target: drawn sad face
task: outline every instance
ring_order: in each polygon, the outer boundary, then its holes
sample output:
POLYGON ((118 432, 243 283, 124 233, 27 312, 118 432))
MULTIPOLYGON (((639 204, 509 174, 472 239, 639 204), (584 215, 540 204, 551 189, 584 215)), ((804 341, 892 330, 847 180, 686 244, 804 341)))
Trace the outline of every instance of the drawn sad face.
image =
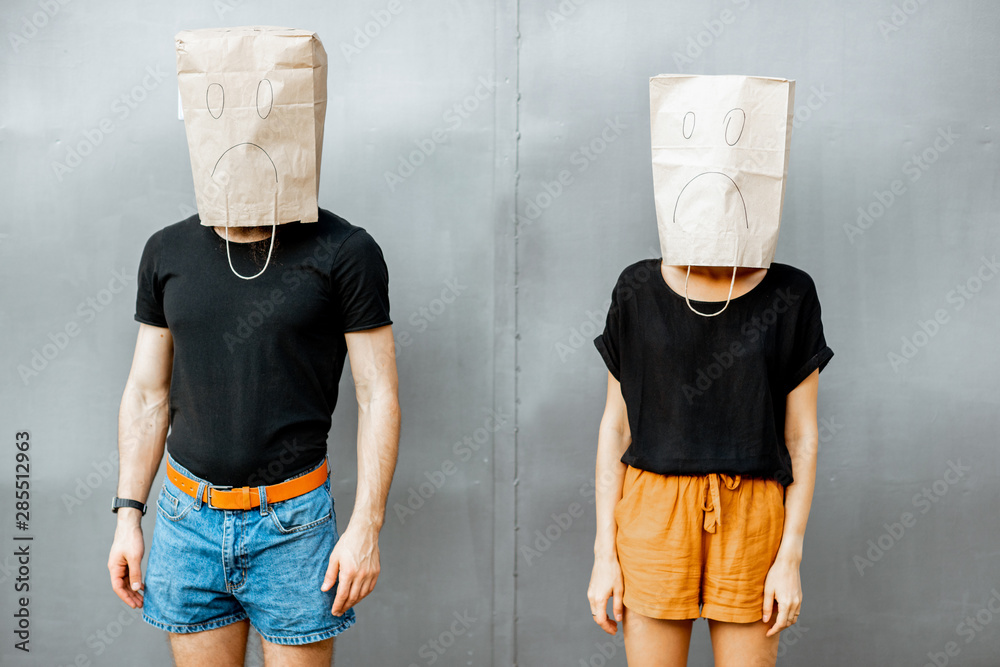
POLYGON ((780 223, 792 122, 794 82, 786 79, 729 75, 699 75, 667 74, 650 77, 650 134, 654 200, 661 251, 666 264, 687 265, 765 267, 772 261, 780 223))
MULTIPOLYGON (((210 176, 212 180, 225 195, 230 206, 249 208, 266 207, 273 203, 278 184, 278 170, 265 145, 267 138, 275 129, 267 126, 274 104, 274 89, 270 80, 264 77, 256 84, 256 90, 226 90, 222 83, 210 83, 205 94, 205 104, 211 117, 221 124, 219 130, 227 136, 232 136, 232 127, 244 128, 247 140, 224 149, 212 166, 210 176), (230 98, 231 108, 227 110, 227 91, 230 98), (231 103, 235 100, 240 100, 238 106, 231 103), (227 118, 227 111, 232 116, 236 118, 227 118)), ((230 88, 248 88, 233 84, 230 88)))
MULTIPOLYGON (((721 171, 704 171, 688 181, 679 192, 673 209, 673 222, 678 224, 686 231, 695 231, 710 224, 712 228, 720 230, 750 229, 746 203, 737 181, 721 171)), ((677 128, 682 137, 679 143, 699 141, 701 145, 713 144, 713 153, 722 150, 722 146, 737 147, 742 137, 747 120, 747 115, 743 108, 736 107, 723 114, 702 113, 708 118, 699 118, 694 111, 689 111, 684 115, 681 127, 677 128)))

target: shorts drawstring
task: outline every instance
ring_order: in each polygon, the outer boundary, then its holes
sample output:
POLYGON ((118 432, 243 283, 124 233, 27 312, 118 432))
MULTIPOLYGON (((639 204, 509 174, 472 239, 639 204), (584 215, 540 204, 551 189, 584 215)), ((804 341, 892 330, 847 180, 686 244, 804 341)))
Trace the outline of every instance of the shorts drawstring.
POLYGON ((707 474, 705 499, 712 504, 707 507, 704 500, 701 505, 701 509, 706 512, 704 520, 704 530, 715 534, 717 526, 721 526, 721 506, 719 490, 719 481, 720 475, 728 489, 733 490, 737 488, 741 480, 741 475, 732 476, 720 473, 707 474))

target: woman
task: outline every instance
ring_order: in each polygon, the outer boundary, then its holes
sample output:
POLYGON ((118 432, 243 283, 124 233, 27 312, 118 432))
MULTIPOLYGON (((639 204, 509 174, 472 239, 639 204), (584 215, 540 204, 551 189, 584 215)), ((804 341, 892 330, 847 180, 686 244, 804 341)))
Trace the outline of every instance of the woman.
POLYGON ((833 355, 823 336, 819 301, 811 277, 800 269, 774 262, 767 268, 710 267, 666 265, 659 258, 635 263, 623 271, 614 289, 605 330, 594 342, 609 368, 606 408, 600 425, 596 471, 597 529, 594 566, 588 592, 594 620, 611 635, 623 621, 626 652, 630 667, 686 665, 693 619, 707 617, 717 667, 775 665, 779 632, 797 622, 802 598, 799 569, 814 483, 818 440, 816 411, 818 374, 833 355), (613 599, 613 619, 606 614, 608 599, 613 599))

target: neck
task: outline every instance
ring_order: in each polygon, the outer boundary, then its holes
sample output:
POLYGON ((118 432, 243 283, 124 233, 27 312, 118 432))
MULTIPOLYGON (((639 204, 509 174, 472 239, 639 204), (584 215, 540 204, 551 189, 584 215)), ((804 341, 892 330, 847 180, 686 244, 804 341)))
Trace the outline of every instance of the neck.
MULTIPOLYGON (((236 227, 232 226, 228 227, 228 238, 232 242, 240 243, 255 242, 270 238, 272 229, 272 225, 264 226, 236 227)), ((226 238, 227 234, 227 228, 223 226, 212 227, 220 237, 226 238)))
POLYGON ((661 263, 661 274, 668 287, 681 296, 685 293, 685 282, 688 282, 687 291, 691 299, 705 301, 725 301, 729 294, 730 284, 734 285, 732 299, 741 296, 758 285, 764 278, 769 269, 746 267, 737 267, 735 282, 733 282, 733 267, 715 266, 691 266, 690 279, 687 275, 688 265, 666 265, 661 263))
MULTIPOLYGON (((690 270, 691 276, 704 278, 710 280, 725 281, 727 282, 731 280, 733 275, 733 267, 717 266, 695 266, 691 265, 690 270)), ((755 268, 738 267, 736 272, 737 280, 741 277, 759 270, 755 268)), ((687 271, 687 266, 679 267, 685 274, 687 271)))

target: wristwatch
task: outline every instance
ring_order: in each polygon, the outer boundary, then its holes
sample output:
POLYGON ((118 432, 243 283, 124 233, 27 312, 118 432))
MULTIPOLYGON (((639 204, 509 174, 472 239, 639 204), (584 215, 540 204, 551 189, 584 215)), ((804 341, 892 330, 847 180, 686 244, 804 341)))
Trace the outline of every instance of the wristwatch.
POLYGON ((113 500, 111 510, 113 513, 117 513, 118 509, 124 507, 129 507, 141 510, 142 514, 145 515, 146 511, 146 505, 138 501, 131 499, 125 499, 115 496, 113 500))

